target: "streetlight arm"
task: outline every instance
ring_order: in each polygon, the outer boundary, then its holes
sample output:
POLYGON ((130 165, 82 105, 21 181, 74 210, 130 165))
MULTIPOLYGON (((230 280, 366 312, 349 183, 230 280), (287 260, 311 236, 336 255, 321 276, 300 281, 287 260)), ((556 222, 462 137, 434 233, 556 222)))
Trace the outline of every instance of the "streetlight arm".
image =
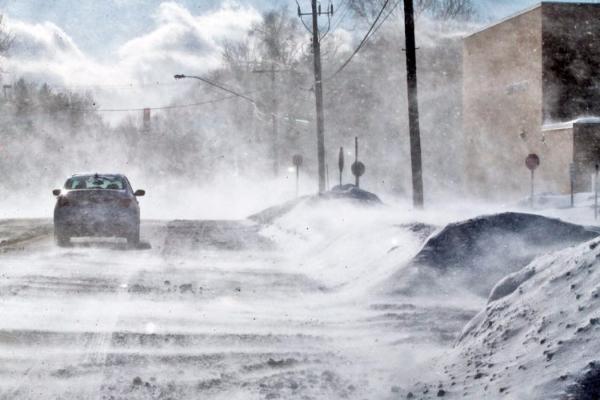
POLYGON ((186 79, 184 78, 192 79, 196 79, 227 92, 236 96, 244 99, 250 102, 255 105, 257 105, 257 101, 247 96, 225 87, 221 84, 217 83, 205 78, 198 76, 190 76, 182 74, 177 74, 173 76, 176 79, 186 79))

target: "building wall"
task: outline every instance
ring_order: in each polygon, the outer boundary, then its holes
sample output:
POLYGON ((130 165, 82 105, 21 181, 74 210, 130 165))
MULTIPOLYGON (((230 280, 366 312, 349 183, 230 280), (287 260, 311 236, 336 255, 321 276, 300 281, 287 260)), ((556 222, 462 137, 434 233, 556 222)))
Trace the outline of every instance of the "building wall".
POLYGON ((600 123, 596 122, 591 123, 581 122, 573 124, 574 142, 574 161, 576 173, 575 182, 575 191, 591 191, 592 187, 592 181, 591 177, 595 172, 595 165, 600 163, 600 123))
POLYGON ((539 155, 541 161, 538 173, 538 178, 542 190, 557 193, 566 193, 570 191, 570 165, 573 161, 574 144, 573 135, 573 127, 568 128, 542 131, 542 140, 541 144, 536 151, 539 155))
POLYGON ((463 126, 465 139, 466 161, 465 178, 468 192, 477 196, 498 199, 517 198, 527 194, 529 186, 529 173, 524 164, 525 157, 530 153, 540 151, 542 135, 542 16, 541 7, 537 7, 465 38, 464 43, 463 71, 464 75, 463 92, 463 126))
MULTIPOLYGON (((600 23, 600 5, 577 3, 572 4, 547 2, 542 4, 542 41, 543 123, 567 122, 588 116, 600 115, 600 23)), ((549 190, 567 192, 570 188, 569 163, 576 162, 575 191, 590 191, 590 168, 591 163, 589 147, 597 141, 598 124, 577 124, 568 132, 546 134, 553 140, 546 141, 543 148, 545 161, 542 173, 549 190)))
POLYGON ((543 3, 542 8, 543 74, 544 120, 548 122, 569 121, 582 117, 600 114, 600 5, 580 3, 571 4, 565 3, 543 3))

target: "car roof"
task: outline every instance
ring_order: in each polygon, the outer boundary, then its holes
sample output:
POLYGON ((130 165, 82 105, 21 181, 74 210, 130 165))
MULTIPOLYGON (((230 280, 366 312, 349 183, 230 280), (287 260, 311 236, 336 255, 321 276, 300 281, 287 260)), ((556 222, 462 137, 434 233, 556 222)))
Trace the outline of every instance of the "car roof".
POLYGON ((90 173, 80 173, 74 174, 70 177, 92 176, 96 176, 94 175, 103 176, 110 176, 123 177, 124 179, 125 175, 124 174, 116 173, 102 173, 92 172, 90 173))

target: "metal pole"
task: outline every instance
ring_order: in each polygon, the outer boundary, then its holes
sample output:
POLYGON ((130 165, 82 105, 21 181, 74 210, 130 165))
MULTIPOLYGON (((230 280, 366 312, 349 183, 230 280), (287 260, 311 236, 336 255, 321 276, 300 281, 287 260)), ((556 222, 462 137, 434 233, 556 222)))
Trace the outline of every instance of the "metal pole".
POLYGON ((530 208, 533 208, 534 206, 534 171, 532 168, 531 173, 531 185, 530 204, 530 208))
POLYGON ((330 186, 329 175, 329 171, 328 164, 326 164, 326 188, 329 192, 330 186))
POLYGON ((299 197, 299 165, 296 165, 296 197, 299 197))
POLYGON ((343 178, 344 158, 344 152, 343 147, 340 147, 338 159, 339 173, 339 183, 340 189, 342 186, 343 178))
MULTIPOLYGON (((355 137, 355 166, 356 164, 357 166, 359 157, 358 156, 358 137, 355 137)), ((356 187, 359 187, 359 178, 358 173, 355 177, 355 183, 356 187)))
POLYGON ((570 207, 574 209, 574 181, 575 177, 574 164, 570 164, 569 173, 570 171, 570 207))
POLYGON ((418 95, 416 53, 414 22, 414 17, 413 0, 404 0, 405 35, 406 41, 407 84, 410 139, 412 179, 413 193, 413 203, 416 208, 422 208, 424 204, 422 168, 422 161, 419 120, 418 95))
POLYGON ((320 48, 320 42, 318 20, 318 11, 317 0, 311 0, 312 12, 313 55, 314 63, 315 87, 317 122, 317 147, 318 163, 319 185, 319 193, 324 193, 326 184, 325 179, 325 160, 324 137, 324 121, 323 100, 322 77, 322 72, 320 48))
POLYGON ((594 176, 594 219, 598 219, 598 169, 600 169, 600 165, 596 164, 596 173, 594 176))

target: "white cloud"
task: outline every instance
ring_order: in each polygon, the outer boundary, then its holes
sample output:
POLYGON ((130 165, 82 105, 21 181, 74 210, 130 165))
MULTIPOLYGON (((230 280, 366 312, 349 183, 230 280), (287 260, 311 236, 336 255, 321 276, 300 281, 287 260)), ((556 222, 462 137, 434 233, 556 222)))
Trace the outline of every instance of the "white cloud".
MULTIPOLYGON (((32 24, 7 18, 7 27, 16 40, 5 65, 10 80, 22 76, 28 79, 66 85, 113 85, 164 82, 170 81, 175 73, 201 74, 220 66, 223 41, 241 39, 254 22, 260 20, 260 13, 252 7, 243 7, 233 3, 226 3, 220 8, 201 15, 194 15, 186 8, 173 2, 163 2, 158 8, 154 16, 154 27, 147 33, 126 42, 119 48, 112 58, 99 60, 81 51, 73 40, 61 28, 50 22, 32 24)), ((141 93, 125 95, 121 92, 110 95, 104 87, 97 95, 103 106, 118 107, 140 105, 130 103, 141 93)), ((163 104, 170 99, 163 93, 147 93, 145 88, 144 100, 149 107, 163 104)))

